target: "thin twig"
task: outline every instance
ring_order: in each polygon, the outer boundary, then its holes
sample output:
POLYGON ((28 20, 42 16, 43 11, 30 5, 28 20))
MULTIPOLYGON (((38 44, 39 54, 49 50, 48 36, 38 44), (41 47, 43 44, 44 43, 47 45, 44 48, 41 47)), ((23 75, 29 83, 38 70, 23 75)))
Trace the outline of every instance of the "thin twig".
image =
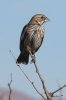
POLYGON ((9 83, 8 82, 9 92, 9 100, 11 100, 12 88, 11 90, 12 78, 12 72, 11 75, 11 79, 9 83))
MULTIPOLYGON (((46 100, 44 96, 40 93, 34 84, 34 82, 32 82, 23 70, 20 65, 17 64, 17 65, 26 78, 31 84, 35 90, 43 99, 44 100, 46 100)), ((16 63, 16 59, 14 55, 10 49, 10 52, 16 63)))
POLYGON ((16 58, 11 50, 9 50, 9 52, 12 56, 15 62, 16 62, 16 58))
POLYGON ((52 96, 55 97, 62 97, 64 95, 54 95, 56 96, 52 96))
POLYGON ((54 94, 66 87, 66 84, 65 84, 59 88, 51 93, 52 98, 54 94))
MULTIPOLYGON (((60 96, 59 94, 59 100, 62 100, 62 96, 63 96, 62 90, 59 91, 60 96)), ((58 80, 56 81, 59 89, 61 86, 58 80)))
MULTIPOLYGON (((56 90, 52 92, 48 92, 45 85, 44 81, 39 71, 37 66, 36 61, 31 53, 30 51, 30 54, 32 59, 32 63, 33 61, 36 71, 36 72, 38 75, 42 84, 44 92, 46 95, 47 99, 43 96, 44 95, 39 92, 34 84, 29 78, 23 70, 20 65, 16 65, 19 66, 20 69, 24 75, 31 84, 35 90, 43 99, 44 100, 52 100, 52 97, 60 97, 58 96, 54 96, 55 93, 59 91, 65 87, 66 87, 66 84, 56 90)), ((16 63, 16 59, 14 55, 10 49, 10 52, 16 63)), ((10 92, 11 95, 11 88, 9 86, 10 92)), ((11 82, 10 83, 11 85, 11 82)), ((61 94, 61 96, 62 96, 62 95, 61 94)), ((9 98, 9 100, 10 100, 10 99, 9 98)))
POLYGON ((27 79, 31 84, 38 94, 45 100, 44 96, 39 92, 34 84, 34 82, 32 82, 23 70, 20 65, 16 65, 20 68, 21 71, 27 79))
POLYGON ((38 75, 43 87, 44 93, 46 94, 47 98, 47 100, 52 100, 50 95, 46 88, 44 81, 39 71, 36 63, 36 59, 34 57, 36 56, 33 57, 32 53, 30 52, 31 57, 35 67, 36 71, 36 72, 38 75))

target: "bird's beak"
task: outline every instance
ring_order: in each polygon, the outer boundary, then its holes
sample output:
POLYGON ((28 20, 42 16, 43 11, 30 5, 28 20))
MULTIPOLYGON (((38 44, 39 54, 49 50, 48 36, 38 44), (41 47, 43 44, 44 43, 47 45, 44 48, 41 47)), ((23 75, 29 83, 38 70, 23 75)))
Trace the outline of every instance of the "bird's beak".
POLYGON ((45 22, 50 21, 50 19, 46 17, 45 22))

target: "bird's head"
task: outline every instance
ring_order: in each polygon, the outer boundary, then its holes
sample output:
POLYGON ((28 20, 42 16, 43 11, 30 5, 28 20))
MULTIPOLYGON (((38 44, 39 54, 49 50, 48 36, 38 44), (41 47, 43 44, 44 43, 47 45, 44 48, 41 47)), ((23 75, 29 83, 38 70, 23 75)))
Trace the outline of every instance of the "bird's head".
POLYGON ((33 16, 30 21, 29 24, 32 24, 41 25, 46 22, 50 20, 44 15, 42 14, 37 14, 33 16))

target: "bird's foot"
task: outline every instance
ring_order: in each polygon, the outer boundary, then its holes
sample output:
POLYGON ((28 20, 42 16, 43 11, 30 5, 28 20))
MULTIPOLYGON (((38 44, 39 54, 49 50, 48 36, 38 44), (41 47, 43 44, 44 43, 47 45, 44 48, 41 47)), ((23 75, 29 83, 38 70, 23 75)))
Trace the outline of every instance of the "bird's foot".
POLYGON ((36 60, 35 55, 32 55, 31 58, 32 58, 31 63, 35 63, 36 60))
POLYGON ((29 54, 30 54, 32 59, 30 63, 35 63, 36 59, 34 54, 31 53, 31 51, 30 47, 27 47, 29 52, 29 54))

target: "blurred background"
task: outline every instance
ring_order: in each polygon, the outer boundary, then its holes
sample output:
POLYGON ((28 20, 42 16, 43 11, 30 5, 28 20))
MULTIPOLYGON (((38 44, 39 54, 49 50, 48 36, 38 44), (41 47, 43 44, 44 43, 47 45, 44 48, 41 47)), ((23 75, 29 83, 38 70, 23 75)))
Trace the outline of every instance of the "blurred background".
MULTIPOLYGON (((66 0, 54 0, 56 1, 50 0, 29 0, 1 0, 0 3, 0 87, 3 88, 1 87, 8 89, 8 87, 7 85, 10 80, 10 75, 12 71, 13 80, 12 85, 13 90, 14 89, 23 92, 33 97, 39 97, 36 92, 25 77, 21 72, 19 68, 16 65, 14 60, 12 56, 9 52, 11 49, 17 59, 18 56, 20 51, 19 50, 19 44, 20 36, 23 26, 28 23, 31 17, 36 14, 39 13, 45 14, 50 20, 50 21, 45 24, 45 38, 43 43, 41 47, 37 53, 36 54, 37 64, 41 74, 45 81, 47 87, 49 91, 52 91, 58 88, 58 84, 59 82, 60 86, 66 83, 66 45, 66 7, 66 0)), ((43 92, 40 81, 38 78, 38 77, 35 72, 34 65, 29 63, 28 65, 23 65, 22 63, 22 67, 23 69, 32 81, 34 81, 35 84, 39 90, 43 93, 43 92)), ((65 88, 62 92, 64 96, 65 99, 66 97, 66 92, 65 88)))

